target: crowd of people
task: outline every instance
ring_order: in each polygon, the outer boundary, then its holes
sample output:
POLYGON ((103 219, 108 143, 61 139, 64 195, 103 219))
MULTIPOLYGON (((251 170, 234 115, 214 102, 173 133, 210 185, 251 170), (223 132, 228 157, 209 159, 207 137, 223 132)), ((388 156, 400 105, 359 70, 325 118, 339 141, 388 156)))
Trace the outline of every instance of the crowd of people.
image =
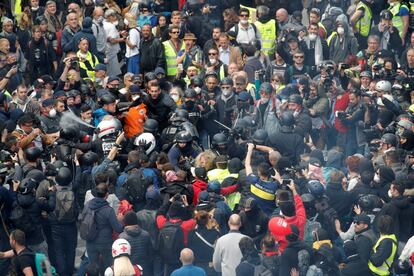
POLYGON ((207 275, 240 276, 326 276, 413 275, 414 243, 414 2, 410 0, 221 0, 15 0, 0 2, 0 275, 43 275, 190 276, 207 275))

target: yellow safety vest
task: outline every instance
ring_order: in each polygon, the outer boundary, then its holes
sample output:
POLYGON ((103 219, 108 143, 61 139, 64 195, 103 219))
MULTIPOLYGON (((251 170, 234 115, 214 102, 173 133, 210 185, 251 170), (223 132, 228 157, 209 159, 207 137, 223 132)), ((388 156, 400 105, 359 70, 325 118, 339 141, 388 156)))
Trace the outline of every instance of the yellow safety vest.
POLYGON ((220 67, 219 74, 219 78, 221 81, 224 77, 225 79, 225 67, 223 63, 220 67))
POLYGON ((275 43, 276 37, 276 22, 273 18, 266 23, 261 23, 259 20, 254 23, 256 26, 261 35, 261 51, 268 55, 274 52, 275 43))
POLYGON ((22 14, 22 7, 21 0, 16 0, 15 2, 13 14, 15 17, 17 22, 18 21, 19 21, 22 14))
POLYGON ((397 240, 396 236, 394 234, 390 235, 382 235, 378 240, 376 243, 373 248, 374 253, 375 253, 382 240, 387 239, 387 238, 392 240, 393 241, 391 254, 381 266, 377 267, 371 263, 371 261, 368 262, 369 269, 374 273, 381 276, 386 276, 390 275, 390 269, 392 265, 397 249, 397 240))
POLYGON ((318 22, 318 24, 319 28, 323 29, 327 35, 327 32, 325 26, 320 22, 318 22))
POLYGON ((249 10, 249 18, 248 20, 250 23, 254 23, 256 20, 256 9, 254 8, 248 7, 240 4, 240 8, 245 8, 249 10))
POLYGON ((402 37, 403 29, 403 21, 401 16, 397 16, 397 15, 399 12, 401 7, 406 7, 408 10, 408 6, 399 3, 394 6, 390 6, 389 9, 389 11, 393 14, 393 18, 392 20, 393 26, 397 28, 399 32, 400 37, 402 37))
POLYGON ((364 3, 360 1, 356 8, 356 10, 357 10, 362 7, 364 8, 364 16, 358 20, 358 21, 356 24, 358 31, 361 36, 368 37, 369 33, 370 33, 372 17, 372 12, 370 7, 364 3))
MULTIPOLYGON (((178 52, 170 40, 166 40, 168 41, 163 42, 167 69, 166 75, 169 77, 175 77, 177 73, 177 63, 176 61, 178 52)), ((181 50, 185 49, 185 45, 182 41, 181 44, 180 50, 181 50)))
MULTIPOLYGON (((85 70, 87 74, 87 77, 83 78, 84 80, 89 79, 93 81, 95 80, 95 73, 94 68, 99 62, 97 58, 89 51, 87 52, 86 61, 88 61, 90 65, 92 70, 89 70, 84 61, 79 61, 79 67, 85 70)), ((78 51, 77 53, 78 59, 79 57, 80 51, 78 51)))
POLYGON ((338 33, 334 31, 334 33, 333 31, 329 37, 328 36, 327 43, 329 47, 332 40, 337 34, 338 33))

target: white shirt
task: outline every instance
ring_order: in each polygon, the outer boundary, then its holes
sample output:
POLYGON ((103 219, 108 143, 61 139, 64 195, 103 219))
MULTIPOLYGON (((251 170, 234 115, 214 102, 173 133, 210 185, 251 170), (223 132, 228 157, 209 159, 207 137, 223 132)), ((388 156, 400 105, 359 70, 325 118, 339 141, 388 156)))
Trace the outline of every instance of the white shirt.
POLYGON ((138 32, 137 28, 133 28, 129 30, 128 40, 137 47, 131 48, 126 44, 126 52, 125 57, 127 57, 128 58, 136 55, 139 54, 139 48, 141 36, 139 30, 138 32))
MULTIPOLYGON (((236 41, 240 44, 244 43, 247 44, 254 44, 252 43, 256 40, 261 40, 261 37, 259 31, 255 32, 255 30, 251 23, 249 23, 247 29, 241 26, 240 22, 238 25, 238 31, 236 41)), ((231 31, 235 31, 236 29, 235 25, 234 27, 231 28, 231 31)))
POLYGON ((220 61, 226 65, 229 65, 230 55, 230 51, 229 47, 226 49, 220 48, 219 50, 219 54, 220 56, 219 57, 220 61))
POLYGON ((104 29, 107 35, 107 49, 110 54, 116 54, 120 51, 120 47, 119 43, 113 44, 108 41, 109 39, 116 38, 120 38, 120 37, 119 33, 114 24, 110 23, 111 22, 104 21, 104 29))

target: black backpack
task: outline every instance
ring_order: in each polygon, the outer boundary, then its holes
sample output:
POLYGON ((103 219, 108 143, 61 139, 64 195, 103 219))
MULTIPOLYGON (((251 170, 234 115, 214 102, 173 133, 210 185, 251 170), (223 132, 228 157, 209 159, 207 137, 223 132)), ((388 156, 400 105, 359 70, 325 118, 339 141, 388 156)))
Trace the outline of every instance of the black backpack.
POLYGON ((11 210, 10 216, 10 220, 15 228, 20 230, 24 232, 26 236, 33 232, 37 230, 37 227, 30 215, 27 212, 17 201, 13 205, 12 212, 11 210))
POLYGON ((124 198, 130 202, 131 204, 135 204, 140 203, 145 201, 145 195, 148 188, 152 183, 152 178, 146 177, 143 173, 143 169, 140 169, 136 172, 129 174, 125 183, 121 188, 121 192, 124 198))
POLYGON ((96 214, 100 209, 106 207, 104 206, 95 210, 91 209, 90 207, 90 203, 88 202, 85 206, 82 213, 81 218, 79 229, 80 235, 80 237, 86 241, 92 241, 96 238, 98 234, 98 230, 96 220, 96 214))
POLYGON ((75 197, 74 193, 70 187, 66 187, 56 186, 57 189, 56 194, 56 202, 55 213, 57 221, 61 223, 72 223, 76 221, 77 217, 77 213, 76 206, 75 197))
POLYGON ((176 223, 172 223, 169 221, 167 221, 164 226, 159 233, 159 250, 161 254, 163 261, 167 264, 174 264, 179 262, 180 254, 181 251, 184 247, 184 234, 181 227, 181 221, 176 223))

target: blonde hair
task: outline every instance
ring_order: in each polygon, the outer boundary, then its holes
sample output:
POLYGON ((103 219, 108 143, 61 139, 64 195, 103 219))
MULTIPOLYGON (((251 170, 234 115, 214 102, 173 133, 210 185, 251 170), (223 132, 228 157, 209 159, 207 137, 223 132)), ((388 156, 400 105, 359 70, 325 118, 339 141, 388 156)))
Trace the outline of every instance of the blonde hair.
POLYGON ((207 171, 211 170, 215 168, 214 159, 216 158, 216 154, 212 151, 211 150, 207 150, 203 152, 202 152, 196 157, 195 162, 195 167, 200 167, 204 167, 206 170, 207 171), (205 160, 205 164, 202 166, 201 165, 201 158, 204 158, 205 160))
POLYGON ((128 13, 125 14, 124 17, 128 22, 128 26, 129 28, 133 28, 137 27, 136 16, 133 14, 128 12, 128 13))
POLYGON ((133 266, 128 256, 120 256, 116 258, 115 257, 114 262, 113 268, 114 274, 114 276, 132 276, 136 274, 133 266))

